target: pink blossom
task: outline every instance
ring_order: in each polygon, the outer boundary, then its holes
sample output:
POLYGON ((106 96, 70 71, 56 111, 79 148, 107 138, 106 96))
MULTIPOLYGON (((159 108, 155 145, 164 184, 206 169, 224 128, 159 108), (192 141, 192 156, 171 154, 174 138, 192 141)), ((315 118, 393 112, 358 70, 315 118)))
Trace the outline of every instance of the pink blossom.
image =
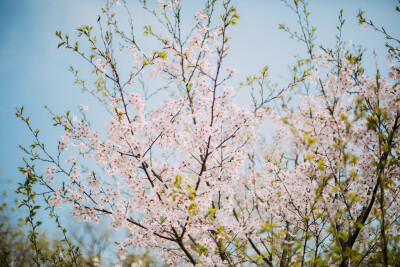
POLYGON ((101 59, 97 59, 96 61, 96 65, 99 70, 103 73, 106 74, 107 72, 107 70, 105 68, 106 64, 104 63, 103 62, 101 59))

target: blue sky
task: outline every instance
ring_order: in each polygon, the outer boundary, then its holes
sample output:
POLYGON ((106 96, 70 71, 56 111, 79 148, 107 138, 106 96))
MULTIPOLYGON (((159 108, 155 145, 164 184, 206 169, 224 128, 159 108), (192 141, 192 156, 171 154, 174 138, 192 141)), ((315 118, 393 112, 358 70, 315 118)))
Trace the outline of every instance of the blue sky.
MULTIPOLYGON (((70 64, 84 69, 88 67, 80 58, 63 49, 57 50, 58 40, 54 33, 57 29, 74 36, 74 29, 83 24, 95 24, 102 1, 88 0, 30 0, 10 1, 0 0, 0 93, 0 170, 0 188, 12 192, 15 188, 15 183, 7 184, 6 180, 11 178, 15 181, 22 181, 16 167, 22 165, 22 154, 17 144, 29 145, 32 139, 21 121, 15 118, 15 107, 23 105, 34 126, 42 130, 44 138, 49 145, 55 145, 61 133, 51 127, 50 117, 43 108, 44 104, 51 106, 61 113, 68 109, 75 109, 80 104, 94 104, 93 99, 80 93, 80 88, 73 83, 73 77, 68 71, 70 64)), ((230 33, 233 38, 228 63, 239 70, 238 82, 245 79, 245 76, 257 72, 265 65, 269 66, 272 79, 283 84, 289 75, 288 66, 294 63, 293 55, 303 53, 305 49, 278 28, 278 24, 283 22, 290 26, 296 27, 296 17, 278 0, 233 0, 241 17, 239 24, 230 33)), ((400 18, 394 10, 395 1, 383 0, 379 1, 367 0, 341 1, 319 0, 310 2, 311 23, 317 26, 317 44, 322 43, 329 47, 334 45, 339 11, 343 7, 345 22, 343 40, 364 46, 367 50, 365 56, 368 72, 373 74, 374 68, 372 49, 377 48, 380 66, 385 70, 387 63, 385 59, 386 51, 383 36, 369 29, 365 33, 357 24, 356 15, 360 7, 366 11, 366 17, 373 19, 378 25, 384 25, 387 31, 397 35, 400 24, 400 18)), ((133 15, 139 26, 148 23, 141 9, 134 10, 133 15)), ((195 5, 198 1, 182 0, 184 5, 195 5)), ((101 116, 91 118, 101 126, 103 121, 101 116)))

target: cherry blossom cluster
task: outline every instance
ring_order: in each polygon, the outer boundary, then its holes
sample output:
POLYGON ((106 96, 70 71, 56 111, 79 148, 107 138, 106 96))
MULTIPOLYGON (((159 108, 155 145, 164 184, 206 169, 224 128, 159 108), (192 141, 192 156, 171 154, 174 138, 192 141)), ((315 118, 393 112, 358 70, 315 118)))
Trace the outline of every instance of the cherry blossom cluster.
MULTIPOLYGON (((400 209, 398 197, 400 168, 398 158, 400 126, 399 68, 391 64, 388 80, 366 76, 357 62, 344 52, 338 57, 323 51, 314 55, 309 75, 303 82, 312 89, 295 99, 298 105, 280 109, 264 105, 248 107, 237 104, 235 98, 237 90, 230 80, 238 71, 222 63, 227 51, 228 29, 238 14, 228 1, 223 3, 222 25, 212 26, 210 22, 215 1, 210 1, 208 8, 195 13, 195 26, 186 39, 181 38, 169 20, 165 24, 169 33, 153 34, 163 44, 160 52, 146 52, 133 41, 127 45, 134 68, 172 87, 175 94, 162 98, 156 106, 137 90, 137 83, 132 77, 127 83, 120 83, 116 68, 107 76, 106 63, 101 59, 96 60, 94 67, 114 83, 115 94, 108 94, 104 105, 111 114, 103 129, 93 129, 84 116, 80 119, 66 115, 60 121, 66 131, 59 143, 60 154, 70 150, 76 151, 83 157, 68 159, 68 171, 59 165, 46 167, 45 175, 48 183, 55 181, 55 173, 67 173, 68 179, 62 190, 55 186, 49 202, 56 207, 63 202, 72 205, 72 215, 76 220, 98 222, 103 214, 108 217, 114 230, 126 228, 130 235, 119 243, 120 254, 132 247, 156 247, 169 265, 234 266, 246 263, 273 265, 287 261, 285 266, 308 260, 327 259, 319 255, 332 250, 329 256, 333 261, 347 262, 350 253, 363 253, 372 247, 382 224, 387 236, 396 236, 399 230, 398 216, 400 209), (77 165, 82 158, 96 163, 100 170, 87 171, 77 165), (266 139, 262 131, 266 126, 275 128, 275 135, 266 139)), ((151 14, 165 14, 165 8, 171 9, 175 16, 179 16, 180 1, 156 1, 159 9, 151 14)), ((82 105, 80 111, 88 111, 87 107, 82 105)), ((113 67, 111 58, 105 62, 113 67)))

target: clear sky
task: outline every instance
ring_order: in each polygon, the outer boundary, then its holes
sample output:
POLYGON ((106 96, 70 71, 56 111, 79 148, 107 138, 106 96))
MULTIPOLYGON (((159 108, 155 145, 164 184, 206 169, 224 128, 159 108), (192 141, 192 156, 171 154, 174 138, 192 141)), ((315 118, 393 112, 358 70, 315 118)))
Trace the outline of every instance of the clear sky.
MULTIPOLYGON (((23 123, 15 118, 15 107, 24 105, 33 125, 42 130, 44 138, 49 145, 55 145, 61 134, 52 128, 50 118, 42 106, 47 105, 54 107, 60 113, 68 109, 76 109, 77 105, 94 103, 92 99, 81 94, 80 88, 73 83, 73 76, 67 71, 70 65, 87 68, 85 62, 72 53, 63 49, 57 50, 58 40, 54 33, 59 29, 73 37, 76 28, 83 24, 95 24, 103 1, 89 0, 24 0, 12 1, 0 0, 0 126, 0 188, 13 192, 15 183, 7 184, 5 180, 12 178, 16 181, 22 181, 16 167, 22 165, 22 153, 17 144, 29 145, 32 139, 23 123)), ((294 62, 293 55, 304 52, 304 48, 286 34, 278 29, 278 24, 283 22, 290 26, 296 27, 296 19, 293 13, 278 0, 233 0, 241 17, 238 26, 233 29, 231 34, 233 38, 228 62, 239 71, 238 82, 245 79, 245 76, 257 72, 266 64, 270 67, 271 78, 283 84, 289 75, 288 66, 294 62)), ((377 48, 380 65, 385 70, 387 62, 385 61, 386 51, 383 36, 369 29, 365 33, 357 24, 356 15, 360 7, 366 11, 366 16, 385 28, 396 36, 400 25, 400 16, 393 10, 397 1, 378 0, 315 0, 310 2, 311 23, 317 27, 317 44, 322 43, 329 47, 334 45, 339 11, 343 7, 345 22, 343 40, 364 46, 367 50, 365 58, 370 74, 374 71, 372 49, 377 48)), ((133 9, 133 16, 139 26, 148 24, 142 10, 133 9)), ((183 5, 196 5, 199 0, 183 0, 183 5)), ((94 120, 102 125, 102 116, 93 116, 94 120)))

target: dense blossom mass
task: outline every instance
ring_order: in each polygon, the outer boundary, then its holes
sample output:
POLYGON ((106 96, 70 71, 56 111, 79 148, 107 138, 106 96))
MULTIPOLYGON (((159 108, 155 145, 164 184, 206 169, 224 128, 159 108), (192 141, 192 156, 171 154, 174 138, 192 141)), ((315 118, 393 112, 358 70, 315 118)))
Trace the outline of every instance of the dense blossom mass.
MULTIPOLYGON (((253 90, 253 104, 246 107, 238 104, 235 99, 237 88, 230 80, 238 71, 224 63, 229 39, 228 29, 236 24, 239 17, 230 2, 207 1, 204 9, 194 14, 194 26, 188 36, 182 37, 180 19, 181 5, 179 1, 157 1, 153 12, 150 4, 142 3, 166 27, 162 35, 146 25, 145 33, 156 38, 163 45, 158 52, 147 51, 136 42, 134 37, 122 32, 110 10, 123 8, 125 1, 112 1, 103 11, 112 30, 107 31, 103 48, 96 42, 90 27, 83 27, 78 31, 90 41, 92 57, 86 57, 94 67, 100 102, 113 114, 106 123, 105 134, 91 127, 85 115, 89 108, 80 106, 83 117, 55 116, 55 122, 66 130, 58 145, 59 154, 79 153, 64 163, 48 155, 51 163, 45 170, 43 180, 51 191, 50 204, 56 206, 71 203, 73 217, 79 221, 97 222, 107 215, 114 229, 127 228, 129 235, 119 243, 120 254, 133 247, 153 247, 170 265, 234 266, 246 263, 273 266, 288 266, 295 263, 311 265, 327 264, 345 266, 382 257, 396 257, 387 251, 398 247, 400 202, 399 198, 399 141, 400 111, 399 70, 395 63, 395 51, 389 55, 390 71, 386 80, 378 73, 374 78, 366 75, 357 56, 338 48, 337 53, 327 50, 310 54, 309 69, 284 90, 270 90, 262 81, 264 74, 250 79, 260 85, 260 94, 253 90), (149 106, 148 96, 140 91, 139 79, 141 74, 163 81, 175 92, 155 106, 149 106), (119 49, 132 65, 128 82, 124 81, 111 50, 112 34, 125 42, 119 49), (101 168, 89 171, 79 167, 82 156, 95 162, 101 168), (289 104, 279 105, 287 93, 297 97, 289 104), (274 128, 274 137, 263 135, 265 127, 274 128), (307 88, 306 94, 299 88, 307 88)), ((60 35, 65 47, 74 49, 74 45, 60 35)))

